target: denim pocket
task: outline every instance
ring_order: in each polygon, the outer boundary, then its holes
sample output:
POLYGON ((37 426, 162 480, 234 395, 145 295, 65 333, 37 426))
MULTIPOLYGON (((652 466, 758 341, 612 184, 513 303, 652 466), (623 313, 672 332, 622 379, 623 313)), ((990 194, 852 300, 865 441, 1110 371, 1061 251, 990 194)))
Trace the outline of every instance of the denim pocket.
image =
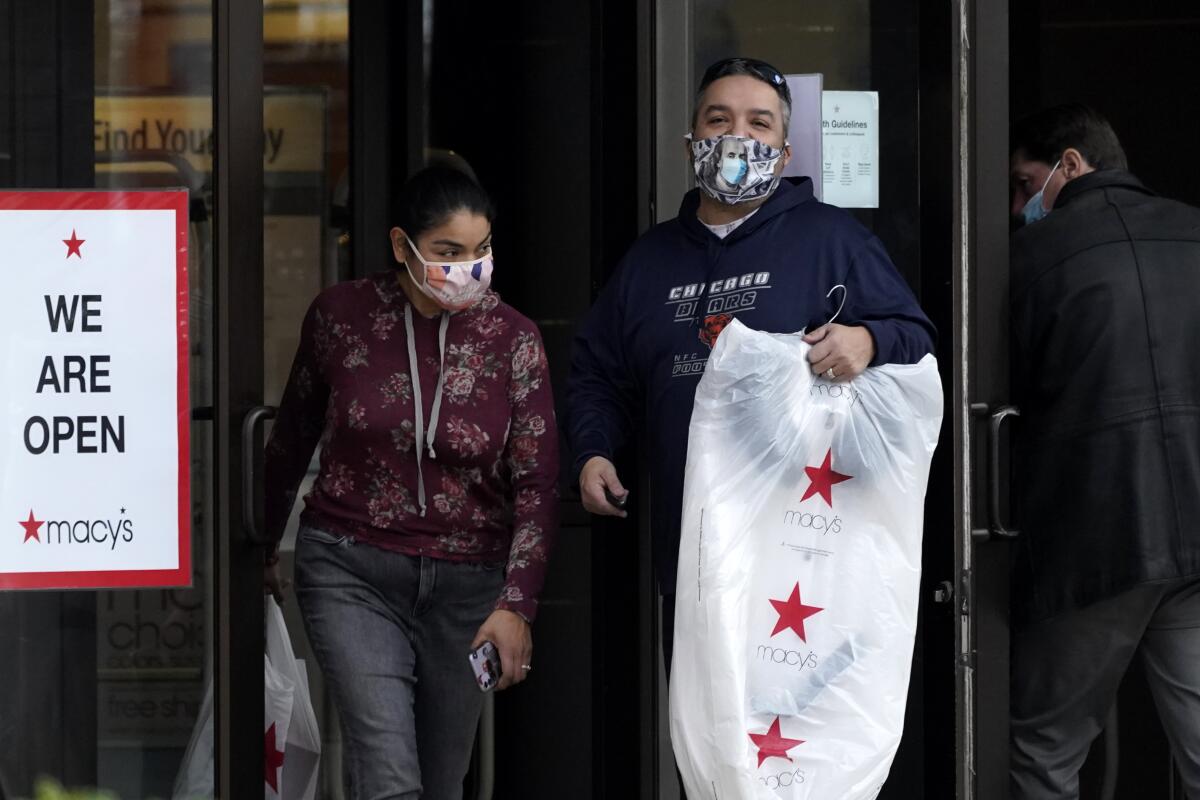
POLYGON ((310 542, 328 546, 342 546, 347 545, 353 542, 352 537, 341 535, 332 534, 315 528, 305 527, 299 531, 299 537, 304 540, 310 542))

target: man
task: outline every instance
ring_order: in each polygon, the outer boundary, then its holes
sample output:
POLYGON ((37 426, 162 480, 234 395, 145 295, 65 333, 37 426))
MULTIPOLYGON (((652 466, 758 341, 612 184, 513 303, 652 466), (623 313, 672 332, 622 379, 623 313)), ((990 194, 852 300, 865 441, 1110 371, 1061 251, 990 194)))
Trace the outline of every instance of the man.
POLYGON ((1048 109, 1016 125, 1012 138, 1013 209, 1028 222, 1012 238, 1012 303, 1015 391, 1022 413, 1018 457, 1021 531, 1014 568, 1012 659, 1012 800, 1079 797, 1078 772, 1113 703, 1122 677, 1138 653, 1191 798, 1200 798, 1200 361, 1194 349, 1200 340, 1200 211, 1156 196, 1127 172, 1125 155, 1109 123, 1087 107, 1072 105, 1048 109))
POLYGON ((841 210, 816 202, 809 178, 793 184, 779 179, 791 152, 786 142, 791 100, 783 75, 762 61, 738 58, 717 62, 706 71, 696 95, 691 131, 686 148, 700 187, 685 194, 677 218, 654 227, 633 245, 576 337, 568 389, 568 430, 585 507, 594 514, 626 516, 605 494, 623 500, 628 494, 612 463, 613 454, 641 429, 651 465, 650 513, 656 575, 663 598, 663 640, 669 662, 672 640, 675 581, 688 429, 696 387, 716 337, 735 316, 751 328, 773 332, 807 331, 812 370, 836 381, 850 381, 872 364, 917 362, 932 349, 933 329, 876 238, 841 210))

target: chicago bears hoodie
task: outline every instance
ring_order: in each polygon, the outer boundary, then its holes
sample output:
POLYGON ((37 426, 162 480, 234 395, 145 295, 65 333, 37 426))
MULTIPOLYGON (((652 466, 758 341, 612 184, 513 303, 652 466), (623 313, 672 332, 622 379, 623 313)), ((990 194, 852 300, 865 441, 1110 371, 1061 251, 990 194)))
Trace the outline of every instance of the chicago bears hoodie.
POLYGON ((699 194, 695 188, 684 196, 677 218, 655 226, 634 243, 575 336, 567 394, 567 433, 573 452, 576 477, 588 459, 598 455, 610 458, 638 432, 643 436, 650 472, 650 510, 655 568, 662 593, 674 593, 688 433, 695 391, 716 337, 734 317, 752 329, 778 333, 811 330, 828 322, 843 301, 841 289, 828 296, 833 286, 845 286, 845 301, 835 322, 867 327, 877 349, 872 364, 914 363, 933 350, 934 329, 877 238, 843 210, 815 201, 809 178, 793 182, 785 180, 757 211, 722 240, 698 220, 699 194))

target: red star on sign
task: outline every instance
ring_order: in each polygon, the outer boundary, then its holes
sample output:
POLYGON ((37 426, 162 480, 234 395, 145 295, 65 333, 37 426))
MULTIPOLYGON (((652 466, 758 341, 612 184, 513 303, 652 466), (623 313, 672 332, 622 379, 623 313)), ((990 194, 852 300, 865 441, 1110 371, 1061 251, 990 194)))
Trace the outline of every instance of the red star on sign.
POLYGON ((25 530, 25 536, 23 542, 26 542, 32 538, 40 543, 39 530, 44 521, 40 521, 36 520, 32 511, 30 509, 28 521, 19 521, 19 523, 25 530))
POLYGON ((782 736, 780 718, 776 717, 775 721, 770 726, 766 734, 748 733, 750 738, 758 749, 758 766, 760 767, 767 758, 776 757, 792 761, 791 757, 787 755, 788 751, 805 742, 804 740, 786 738, 782 736))
POLYGON ((68 252, 66 258, 70 259, 71 255, 75 255, 81 259, 81 246, 86 240, 78 239, 75 230, 73 228, 71 239, 61 241, 68 246, 68 252))
POLYGON ((818 493, 830 508, 832 507, 831 490, 833 485, 852 479, 852 476, 842 474, 833 470, 831 466, 832 449, 829 449, 820 467, 805 466, 805 471, 811 482, 800 502, 804 501, 818 493))
POLYGON ((278 749, 276 739, 276 725, 273 721, 265 733, 264 752, 264 762, 265 780, 272 790, 278 793, 278 772, 284 761, 284 753, 278 749))
POLYGON ((824 609, 820 607, 806 605, 801 602, 798 581, 787 600, 770 599, 771 604, 779 614, 779 618, 771 635, 772 637, 789 628, 795 632, 806 643, 806 636, 804 621, 824 609))

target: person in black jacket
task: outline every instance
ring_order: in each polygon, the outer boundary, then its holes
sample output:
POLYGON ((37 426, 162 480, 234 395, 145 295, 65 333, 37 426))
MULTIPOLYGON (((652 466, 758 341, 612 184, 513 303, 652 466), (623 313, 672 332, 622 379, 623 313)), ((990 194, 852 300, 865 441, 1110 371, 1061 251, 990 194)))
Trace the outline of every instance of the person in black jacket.
POLYGON ((1026 221, 1011 239, 1014 386, 1022 417, 1017 449, 1021 530, 1013 573, 1011 798, 1079 798, 1078 773, 1133 658, 1139 655, 1190 798, 1200 798, 1200 360, 1195 349, 1200 341, 1200 210, 1156 196, 1127 171, 1124 153, 1109 123, 1089 108, 1073 104, 1045 110, 1017 124, 1012 137, 1013 212, 1026 221))

